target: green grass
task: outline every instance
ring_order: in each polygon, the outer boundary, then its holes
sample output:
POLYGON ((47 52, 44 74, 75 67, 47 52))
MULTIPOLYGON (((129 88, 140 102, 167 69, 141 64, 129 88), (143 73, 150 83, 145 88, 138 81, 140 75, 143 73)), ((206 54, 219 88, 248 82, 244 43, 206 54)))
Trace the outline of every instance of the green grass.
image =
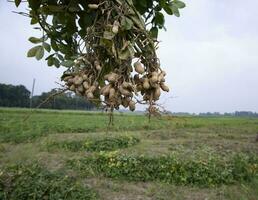
POLYGON ((32 112, 27 109, 12 109, 0 108, 0 199, 42 199, 44 191, 34 192, 39 188, 49 188, 46 192, 46 199, 65 199, 63 195, 69 194, 66 199, 88 199, 164 199, 215 199, 236 199, 251 200, 258 199, 258 144, 255 140, 258 129, 258 118, 218 117, 177 117, 165 116, 160 119, 152 118, 150 124, 146 116, 116 113, 114 126, 107 128, 109 115, 99 112, 35 110, 25 122, 24 119, 32 112), (54 193, 56 196, 47 196, 54 193), (77 186, 72 188, 70 184, 77 186), (72 189, 70 194, 68 188, 72 189), (86 198, 86 194, 91 195, 86 198), (72 195, 82 195, 77 197, 72 195))
MULTIPOLYGON (((105 113, 76 112, 66 111, 60 111, 38 110, 32 113, 29 118, 25 122, 24 119, 30 114, 30 110, 19 109, 16 113, 14 109, 0 109, 0 142, 15 142, 17 143, 31 141, 39 137, 45 136, 52 133, 81 133, 94 132, 107 131, 108 121, 108 115, 105 113)), ((161 120, 155 120, 151 123, 148 122, 148 119, 142 116, 138 116, 122 114, 115 114, 115 120, 116 126, 110 127, 109 131, 138 130, 144 130, 163 129, 170 126, 170 122, 161 120)))
POLYGON ((111 151, 124 148, 129 148, 127 147, 133 146, 139 143, 141 141, 137 138, 132 136, 123 135, 119 135, 121 136, 116 136, 88 137, 87 139, 83 140, 67 141, 49 142, 47 145, 48 150, 59 148, 74 152, 81 151, 86 151, 91 152, 98 151, 96 152, 107 151, 111 151))

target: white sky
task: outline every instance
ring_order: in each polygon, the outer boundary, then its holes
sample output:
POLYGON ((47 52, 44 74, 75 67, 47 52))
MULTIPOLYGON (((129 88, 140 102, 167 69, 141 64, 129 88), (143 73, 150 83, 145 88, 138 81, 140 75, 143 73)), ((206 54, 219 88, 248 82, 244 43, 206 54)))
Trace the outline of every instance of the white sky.
MULTIPOLYGON (((167 17, 166 23, 167 31, 162 31, 159 38, 162 42, 158 53, 161 60, 162 66, 167 72, 167 82, 171 89, 171 93, 162 95, 161 103, 165 102, 166 108, 174 112, 232 112, 236 110, 246 110, 258 112, 258 14, 257 9, 258 5, 258 1, 254 0, 247 0, 243 1, 237 0, 194 0, 196 1, 185 0, 187 7, 181 12, 182 16, 180 18, 172 17, 167 17)), ((38 61, 26 57, 27 50, 33 46, 27 39, 31 36, 38 36, 31 27, 27 18, 15 14, 10 11, 17 10, 14 5, 8 3, 4 0, 0 0, 0 22, 1 26, 0 31, 0 83, 23 84, 30 90, 32 85, 33 78, 36 78, 36 95, 59 86, 54 82, 58 81, 63 69, 48 68, 44 61, 38 61)))

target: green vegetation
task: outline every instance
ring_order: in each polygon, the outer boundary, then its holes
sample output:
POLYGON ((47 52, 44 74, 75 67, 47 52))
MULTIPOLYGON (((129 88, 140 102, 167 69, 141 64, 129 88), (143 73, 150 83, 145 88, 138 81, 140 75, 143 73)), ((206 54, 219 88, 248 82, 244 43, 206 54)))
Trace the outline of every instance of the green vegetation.
POLYGON ((91 200, 96 199, 97 196, 95 192, 86 187, 84 187, 73 178, 69 177, 63 173, 59 172, 52 173, 48 171, 43 169, 39 166, 34 164, 29 166, 22 166, 24 165, 10 167, 4 171, 0 171, 0 199, 24 200, 41 199, 71 199, 69 200, 80 199, 91 200))
POLYGON ((117 155, 110 153, 106 153, 93 157, 87 157, 77 161, 76 159, 69 162, 83 173, 87 173, 94 172, 94 174, 103 173, 105 176, 113 178, 124 178, 125 180, 142 181, 162 181, 167 183, 200 185, 205 186, 212 186, 220 184, 230 184, 239 182, 250 181, 254 177, 258 175, 258 158, 253 156, 236 155, 229 160, 225 160, 221 157, 217 157, 217 155, 211 156, 207 159, 199 158, 194 158, 194 160, 184 160, 183 158, 175 156, 162 156, 157 158, 146 157, 142 155, 140 156, 117 155))
POLYGON ((258 129, 258 118, 218 117, 177 117, 165 116, 159 119, 152 118, 150 124, 146 117, 141 115, 115 114, 115 123, 107 133, 108 116, 104 113, 44 110, 35 110, 25 122, 24 118, 31 112, 25 109, 0 109, 0 199, 42 199, 43 192, 47 199, 148 199, 154 200, 161 199, 165 200, 176 199, 213 199, 236 199, 253 200, 258 199, 258 146, 255 140, 258 129))
POLYGON ((121 135, 123 136, 110 137, 98 138, 89 138, 85 140, 79 141, 71 141, 53 142, 48 144, 48 148, 52 149, 50 148, 56 147, 76 152, 77 151, 84 151, 82 150, 89 151, 110 151, 118 149, 125 148, 132 146, 140 142, 141 141, 137 138, 132 136, 125 136, 121 135))
MULTIPOLYGON (((35 110, 28 120, 24 121, 30 113, 28 110, 22 109, 0 109, 0 128, 1 132, 0 137, 0 142, 14 142, 18 143, 31 141, 42 136, 45 136, 52 133, 78 133, 99 132, 107 130, 108 120, 108 116, 106 113, 82 112, 74 112, 60 111, 62 112, 47 110, 48 111, 40 110, 35 110)), ((161 120, 154 120, 153 123, 149 123, 147 118, 140 116, 118 114, 115 117, 116 122, 116 126, 110 128, 111 131, 132 130, 142 130, 163 129, 170 126, 170 122, 161 120)))

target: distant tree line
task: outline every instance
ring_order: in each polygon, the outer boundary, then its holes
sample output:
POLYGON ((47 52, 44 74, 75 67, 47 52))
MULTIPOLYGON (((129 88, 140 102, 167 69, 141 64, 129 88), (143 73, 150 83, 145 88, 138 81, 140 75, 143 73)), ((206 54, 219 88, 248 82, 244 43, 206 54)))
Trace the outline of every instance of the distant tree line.
MULTIPOLYGON (((84 110, 82 109, 90 110, 94 109, 94 105, 88 102, 86 99, 76 95, 70 92, 65 92, 67 93, 63 93, 52 98, 47 102, 42 105, 41 108, 56 109, 69 109, 84 110)), ((42 102, 50 96, 56 93, 58 91, 56 90, 52 90, 49 92, 45 92, 38 96, 34 96, 32 99, 32 106, 35 107, 36 107, 42 102)))
MULTIPOLYGON (((0 107, 30 107, 30 100, 32 100, 32 108, 37 107, 42 102, 57 91, 54 89, 49 92, 44 92, 40 95, 34 96, 30 99, 31 92, 24 86, 20 85, 15 86, 10 84, 0 84, 0 107)), ((70 92, 67 92, 56 96, 41 106, 41 108, 52 109, 71 109, 86 110, 90 110, 95 109, 95 106, 87 101, 86 99, 76 95, 70 92)), ((206 117, 217 116, 225 116, 248 117, 258 117, 258 113, 249 111, 235 111, 237 112, 229 113, 210 112, 195 114, 196 113, 178 112, 175 113, 169 112, 167 113, 178 116, 202 116, 206 117)))
POLYGON ((199 116, 210 117, 215 116, 213 117, 219 116, 217 117, 221 116, 225 116, 240 117, 258 117, 258 113, 249 111, 236 111, 232 113, 225 113, 213 112, 199 113, 199 114, 184 112, 176 112, 172 113, 172 115, 181 116, 199 116))
POLYGON ((13 85, 0 84, 0 106, 5 107, 27 107, 29 106, 30 98, 30 91, 26 89, 26 87, 22 85, 15 86, 13 85))
POLYGON ((200 113, 199 116, 229 116, 244 117, 258 117, 258 113, 249 111, 236 111, 232 113, 224 113, 222 114, 218 112, 211 113, 211 112, 204 113, 200 113))
POLYGON ((249 111, 236 111, 234 114, 234 116, 247 116, 254 117, 258 117, 258 113, 249 111))
MULTIPOLYGON (((0 106, 3 107, 30 107, 30 101, 31 99, 32 101, 32 109, 36 107, 53 94, 57 92, 58 91, 54 89, 49 92, 44 92, 40 95, 34 96, 30 99, 31 92, 30 94, 30 92, 26 87, 22 85, 14 86, 15 85, 0 84, 0 106)), ((54 97, 47 102, 42 105, 41 108, 54 109, 66 109, 91 110, 95 108, 95 106, 87 101, 87 100, 83 98, 73 94, 71 92, 68 92, 61 94, 54 97)))

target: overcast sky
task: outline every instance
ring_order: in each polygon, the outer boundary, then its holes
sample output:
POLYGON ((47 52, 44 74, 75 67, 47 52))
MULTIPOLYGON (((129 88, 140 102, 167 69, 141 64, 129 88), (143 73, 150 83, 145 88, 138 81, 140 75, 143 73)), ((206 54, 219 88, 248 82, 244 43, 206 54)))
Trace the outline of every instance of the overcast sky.
MULTIPOLYGON (((187 7, 181 12, 182 16, 180 18, 172 17, 167 17, 166 22, 167 32, 163 31, 160 35, 161 44, 158 53, 161 59, 162 67, 167 73, 167 82, 171 89, 171 93, 162 95, 161 103, 165 103, 167 109, 176 112, 230 112, 241 110, 258 111, 258 14, 257 10, 258 4, 258 0, 247 0, 243 1, 237 0, 185 0, 187 7)), ((23 84, 30 90, 32 86, 32 79, 36 78, 35 94, 39 94, 44 91, 48 91, 52 88, 58 87, 57 83, 64 69, 49 68, 44 61, 37 61, 33 59, 26 58, 26 51, 33 46, 27 40, 29 36, 36 35, 30 26, 27 18, 12 13, 13 10, 17 10, 11 3, 7 3, 6 0, 0 0, 0 78, 0 83, 16 84, 23 84)))

